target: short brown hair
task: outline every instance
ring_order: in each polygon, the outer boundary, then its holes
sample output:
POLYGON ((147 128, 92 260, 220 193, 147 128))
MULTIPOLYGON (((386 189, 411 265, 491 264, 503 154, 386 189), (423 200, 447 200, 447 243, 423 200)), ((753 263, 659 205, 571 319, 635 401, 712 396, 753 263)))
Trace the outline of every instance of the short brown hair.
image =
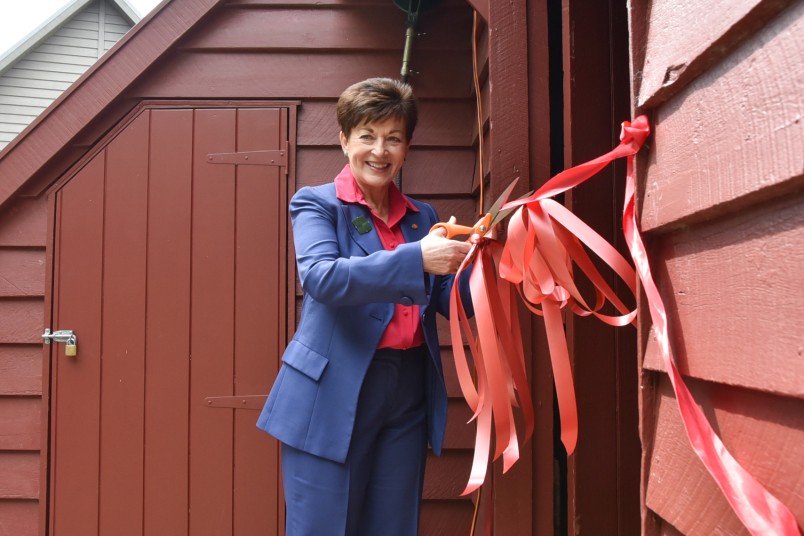
POLYGON ((410 86, 400 81, 388 78, 371 78, 349 86, 340 96, 337 105, 337 120, 344 135, 348 137, 353 129, 364 123, 371 123, 393 117, 405 120, 407 141, 411 139, 416 126, 418 116, 417 101, 410 86))

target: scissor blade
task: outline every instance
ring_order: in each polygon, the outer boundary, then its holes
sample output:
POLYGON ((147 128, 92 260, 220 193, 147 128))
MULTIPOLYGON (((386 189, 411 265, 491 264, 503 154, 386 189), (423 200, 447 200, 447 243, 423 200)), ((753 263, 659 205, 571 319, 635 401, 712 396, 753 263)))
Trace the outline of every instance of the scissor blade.
MULTIPOLYGON (((518 206, 514 206, 497 212, 493 218, 490 227, 493 227, 501 222, 513 212, 519 208, 518 206)), ((533 194, 535 190, 531 190, 516 200, 523 199, 529 197, 533 194)))
POLYGON ((491 215, 493 225, 496 220, 501 207, 504 205, 514 188, 519 179, 519 176, 511 182, 493 204, 487 212, 487 213, 491 215))

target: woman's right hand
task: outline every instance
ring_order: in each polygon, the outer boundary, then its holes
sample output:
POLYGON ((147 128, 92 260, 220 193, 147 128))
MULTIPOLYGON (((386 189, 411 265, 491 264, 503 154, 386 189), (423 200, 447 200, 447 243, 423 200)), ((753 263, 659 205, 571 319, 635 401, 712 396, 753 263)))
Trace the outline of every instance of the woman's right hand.
MULTIPOLYGON (((446 238, 446 229, 438 228, 430 233, 420 241, 424 270, 435 275, 444 275, 456 272, 472 246, 470 243, 446 238)), ((449 219, 448 223, 455 223, 455 216, 449 219)))

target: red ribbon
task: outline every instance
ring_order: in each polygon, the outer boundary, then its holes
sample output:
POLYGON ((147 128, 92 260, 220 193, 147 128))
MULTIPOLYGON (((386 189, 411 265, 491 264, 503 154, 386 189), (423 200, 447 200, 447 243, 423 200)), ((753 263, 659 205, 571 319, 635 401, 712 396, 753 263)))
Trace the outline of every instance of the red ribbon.
MULTIPOLYGON (((726 448, 713 429, 687 388, 671 354, 666 309, 652 277, 647 254, 637 227, 634 199, 635 183, 632 158, 628 158, 625 200, 623 219, 624 234, 644 290, 665 366, 671 380, 687 435, 693 449, 721 489, 730 505, 741 521, 752 534, 790 536, 801 534, 795 517, 791 511, 745 470, 726 448)), ((624 122, 621 137, 622 143, 634 143, 641 145, 649 133, 647 120, 641 115, 631 124, 624 122)))
POLYGON ((519 445, 512 407, 519 406, 522 411, 524 425, 523 444, 531 437, 534 429, 534 412, 527 374, 515 293, 512 285, 497 276, 496 269, 503 247, 491 238, 475 235, 471 239, 473 246, 456 274, 458 278, 469 264, 473 263, 470 275, 470 287, 478 334, 476 338, 464 312, 457 284, 453 286, 450 303, 450 326, 458 380, 465 399, 474 413, 472 420, 477 419, 477 431, 473 465, 468 484, 462 495, 467 495, 484 483, 490 451, 492 422, 495 430, 495 449, 493 460, 503 456, 503 472, 507 471, 519 459, 519 445), (466 334, 477 376, 475 383, 462 342, 462 332, 466 334))
POLYGON ((636 274, 641 279, 654 326, 690 443, 745 526, 754 534, 800 535, 794 515, 761 485, 729 453, 693 399, 675 365, 669 346, 666 310, 651 275, 647 255, 637 227, 634 205, 635 184, 632 160, 650 133, 646 116, 638 116, 633 123, 623 122, 620 145, 605 155, 559 173, 530 196, 504 205, 502 209, 519 207, 510 219, 505 247, 488 237, 473 236, 473 245, 457 276, 471 263, 470 285, 477 329, 476 338, 464 313, 457 286, 452 287, 450 328, 460 387, 478 422, 474 460, 465 495, 478 488, 484 482, 494 425, 495 460, 502 454, 505 473, 520 456, 512 407, 521 406, 525 428, 523 443, 533 434, 533 410, 525 369, 519 320, 512 286, 516 288, 529 310, 544 317, 557 393, 562 432, 561 439, 569 455, 573 452, 577 441, 578 420, 572 371, 564 332, 561 309, 565 307, 580 316, 593 315, 610 325, 622 326, 635 321, 636 309, 629 311, 605 281, 584 250, 582 243, 611 267, 635 295, 636 274), (623 221, 626 240, 637 271, 610 244, 568 210, 550 198, 584 182, 615 159, 627 157, 626 194, 623 221), (590 306, 577 290, 572 273, 573 262, 588 277, 594 287, 595 303, 590 306), (462 345, 462 333, 466 335, 477 376, 477 389, 462 345), (608 300, 621 315, 613 316, 599 313, 608 300))

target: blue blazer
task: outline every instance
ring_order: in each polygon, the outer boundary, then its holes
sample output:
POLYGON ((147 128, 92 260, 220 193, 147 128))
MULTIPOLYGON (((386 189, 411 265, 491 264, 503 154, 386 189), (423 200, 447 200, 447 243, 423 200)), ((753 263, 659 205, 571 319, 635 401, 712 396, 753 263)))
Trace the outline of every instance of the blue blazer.
MULTIPOLYGON (((335 184, 301 188, 290 202, 298 273, 304 293, 301 321, 282 357, 282 365, 256 425, 286 444, 309 453, 343 463, 348 453, 361 386, 379 341, 392 317, 395 303, 419 305, 423 330, 430 361, 427 371, 428 438, 434 452, 440 455, 446 423, 447 400, 436 327, 436 311, 448 316, 450 289, 455 276, 435 276, 424 272, 419 241, 438 220, 435 210, 427 204, 411 200, 420 212, 409 210, 400 223, 406 242, 391 251, 385 251, 375 229, 361 233, 353 222, 358 216, 372 222, 367 206, 342 201, 336 197, 335 184)), ((470 303, 467 277, 461 287, 464 303, 470 303)))

